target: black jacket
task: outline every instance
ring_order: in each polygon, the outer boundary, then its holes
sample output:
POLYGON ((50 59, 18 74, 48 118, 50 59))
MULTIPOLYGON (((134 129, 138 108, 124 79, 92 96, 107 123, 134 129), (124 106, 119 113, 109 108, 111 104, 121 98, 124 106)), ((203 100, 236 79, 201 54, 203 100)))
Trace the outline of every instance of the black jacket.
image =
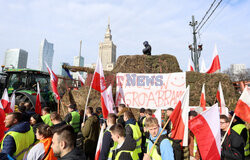
POLYGON ((61 158, 57 159, 60 160, 85 160, 86 158, 84 152, 81 151, 77 149, 73 149, 73 150, 61 158))
POLYGON ((221 159, 224 160, 244 160, 244 142, 243 138, 234 131, 235 130, 230 129, 222 145, 221 159))
POLYGON ((143 117, 139 117, 138 120, 138 124, 142 133, 144 132, 143 124, 143 120, 147 117, 144 116, 143 117))
MULTIPOLYGON (((132 139, 131 138, 129 135, 128 137, 126 137, 124 142, 121 147, 117 149, 114 151, 113 152, 112 156, 112 160, 114 160, 116 155, 117 155, 119 151, 124 151, 122 150, 126 151, 124 150, 129 151, 134 151, 136 147, 136 142, 132 139)), ((130 154, 131 153, 124 152, 122 154, 121 152, 121 156, 120 154, 119 160, 132 160, 132 158, 130 154)))
POLYGON ((108 156, 111 146, 112 148, 114 143, 111 137, 111 135, 110 131, 106 131, 104 134, 103 138, 101 151, 100 153, 99 160, 107 160, 108 158, 108 156))

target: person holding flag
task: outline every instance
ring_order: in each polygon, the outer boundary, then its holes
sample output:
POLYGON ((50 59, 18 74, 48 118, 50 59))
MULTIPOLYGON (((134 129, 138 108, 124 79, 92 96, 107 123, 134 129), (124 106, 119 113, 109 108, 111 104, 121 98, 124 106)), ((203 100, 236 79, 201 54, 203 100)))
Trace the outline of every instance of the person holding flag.
MULTIPOLYGON (((105 131, 104 131, 101 150, 100 153, 99 160, 107 160, 110 152, 110 148, 118 144, 116 142, 114 145, 114 142, 112 138, 111 137, 111 133, 110 128, 114 125, 116 124, 116 120, 117 116, 113 113, 109 113, 111 114, 108 114, 107 121, 107 127, 105 131)), ((101 134, 100 136, 102 136, 101 134)))
POLYGON ((144 154, 143 160, 151 160, 151 158, 157 160, 174 160, 174 156, 173 149, 170 142, 167 137, 167 132, 164 130, 160 136, 160 134, 162 130, 162 128, 160 127, 157 119, 153 117, 151 117, 146 119, 146 127, 150 134, 150 136, 147 140, 148 145, 147 148, 147 152, 148 153, 144 154), (160 137, 158 141, 157 141, 156 145, 153 145, 156 140, 159 135, 160 137), (152 150, 151 154, 150 151, 150 150, 152 150), (153 146, 153 150, 152 148, 153 146))
MULTIPOLYGON (((223 143, 222 146, 221 158, 222 160, 231 159, 240 160, 244 160, 245 156, 244 155, 244 148, 245 144, 243 138, 239 135, 234 130, 230 128, 223 143)), ((223 115, 221 115, 220 118, 220 125, 222 138, 224 135, 229 127, 230 127, 230 122, 227 116, 223 115)))
POLYGON ((99 133, 100 127, 99 121, 97 117, 98 116, 93 115, 93 109, 92 107, 88 107, 86 110, 87 121, 86 119, 86 121, 82 123, 82 129, 81 129, 84 139, 84 147, 83 147, 85 152, 86 158, 87 159, 93 160, 95 157, 95 153, 98 140, 99 133))

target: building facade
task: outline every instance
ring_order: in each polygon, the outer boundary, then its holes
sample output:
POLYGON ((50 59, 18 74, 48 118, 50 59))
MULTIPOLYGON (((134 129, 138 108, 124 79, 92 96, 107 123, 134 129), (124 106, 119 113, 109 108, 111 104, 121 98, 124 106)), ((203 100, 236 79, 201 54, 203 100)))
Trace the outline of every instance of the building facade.
POLYGON ((41 43, 40 45, 39 58, 39 70, 48 72, 47 68, 45 63, 47 63, 50 68, 52 69, 53 61, 54 50, 53 47, 54 46, 53 43, 48 42, 45 38, 41 43))
POLYGON ((99 43, 99 57, 101 60, 103 68, 103 70, 107 70, 110 71, 114 68, 116 61, 116 45, 113 43, 112 38, 110 26, 110 24, 108 24, 108 26, 104 39, 104 41, 99 43))
POLYGON ((5 53, 5 58, 4 63, 5 67, 14 68, 27 68, 27 62, 28 56, 28 52, 22 49, 8 49, 5 53))
POLYGON ((230 67, 230 72, 233 74, 238 74, 246 72, 246 65, 244 64, 231 64, 230 67))

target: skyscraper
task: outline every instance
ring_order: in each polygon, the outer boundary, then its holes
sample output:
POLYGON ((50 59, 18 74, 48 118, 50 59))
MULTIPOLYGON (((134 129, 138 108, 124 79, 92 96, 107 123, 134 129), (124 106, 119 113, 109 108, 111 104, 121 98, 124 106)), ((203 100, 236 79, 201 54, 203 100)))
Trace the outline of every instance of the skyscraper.
POLYGON ((110 26, 110 22, 108 22, 108 25, 106 33, 104 38, 104 42, 99 43, 99 56, 101 60, 103 67, 104 70, 108 70, 109 71, 113 69, 115 65, 116 61, 116 45, 113 43, 112 38, 110 26))
POLYGON ((39 70, 44 71, 48 71, 46 67, 45 62, 47 63, 50 68, 52 68, 53 62, 54 49, 53 48, 53 43, 49 43, 45 38, 41 43, 40 46, 39 61, 39 70))
POLYGON ((6 67, 23 68, 27 68, 27 62, 28 56, 28 52, 22 49, 8 49, 5 53, 5 57, 4 64, 6 67))

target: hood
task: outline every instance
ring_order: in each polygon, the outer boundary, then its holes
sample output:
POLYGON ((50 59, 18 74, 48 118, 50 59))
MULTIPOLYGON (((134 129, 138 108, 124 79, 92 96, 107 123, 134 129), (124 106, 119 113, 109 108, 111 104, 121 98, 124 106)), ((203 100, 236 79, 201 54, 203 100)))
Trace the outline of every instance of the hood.
MULTIPOLYGON (((154 141, 156 140, 162 130, 162 128, 159 128, 159 129, 158 133, 156 137, 152 137, 150 134, 150 139, 154 141)), ((164 130, 161 135, 167 134, 167 132, 168 131, 164 130)))
POLYGON ((130 136, 126 136, 125 140, 123 144, 117 151, 118 154, 118 151, 122 150, 126 150, 131 151, 135 150, 136 146, 136 141, 130 136))
POLYGON ((21 122, 17 124, 16 124, 9 129, 6 133, 10 131, 16 131, 14 132, 24 133, 29 131, 30 130, 30 126, 28 122, 21 122))
POLYGON ((94 122, 99 122, 98 117, 94 115, 91 116, 87 118, 89 119, 86 119, 94 122))
POLYGON ((122 115, 123 115, 123 113, 129 110, 126 106, 125 108, 121 109, 123 110, 121 111, 117 114, 118 117, 122 115))
POLYGON ((135 125, 136 124, 136 120, 132 118, 131 118, 125 122, 126 125, 131 124, 135 125))

